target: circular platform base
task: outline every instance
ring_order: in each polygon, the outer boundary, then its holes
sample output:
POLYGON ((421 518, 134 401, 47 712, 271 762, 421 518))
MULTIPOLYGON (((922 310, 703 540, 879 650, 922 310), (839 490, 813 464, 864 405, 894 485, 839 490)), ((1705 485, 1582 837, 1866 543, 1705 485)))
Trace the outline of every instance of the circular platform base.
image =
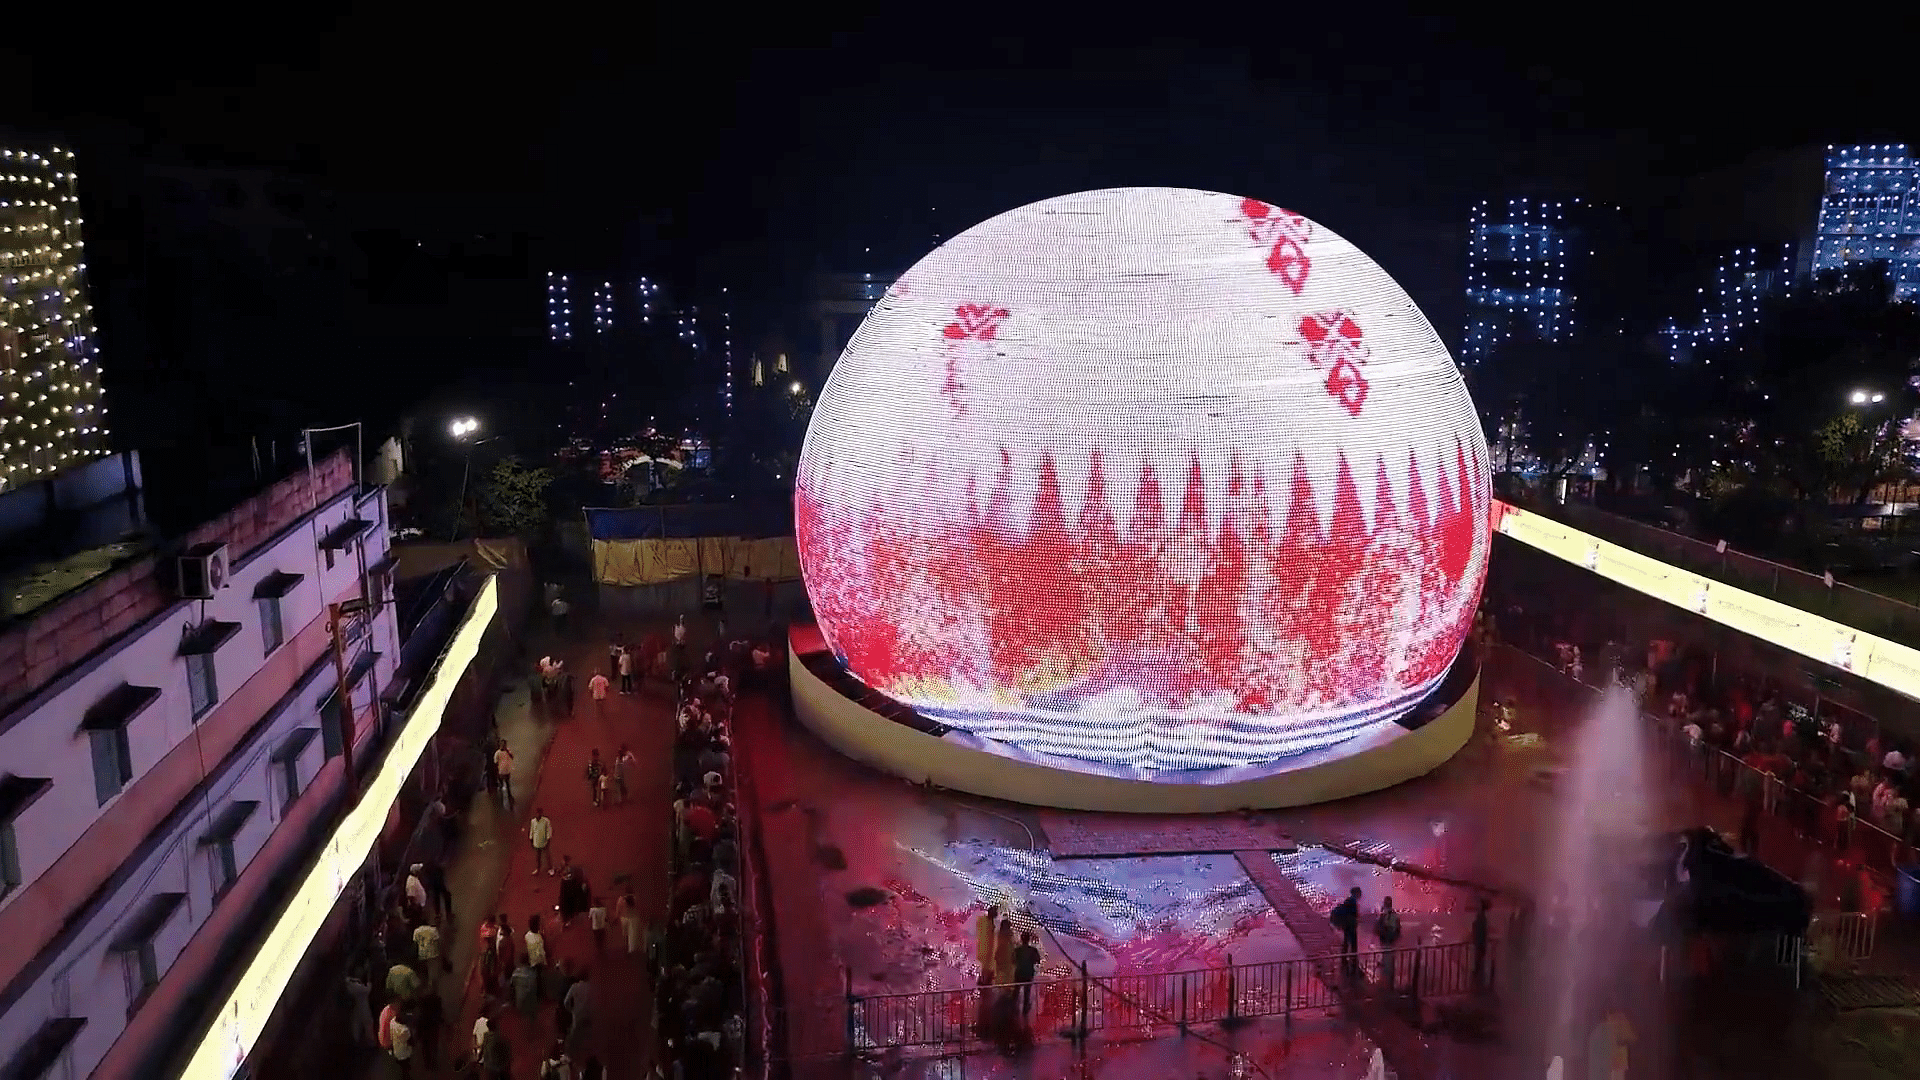
POLYGON ((1384 789, 1431 772, 1458 752, 1473 735, 1478 697, 1478 680, 1475 676, 1459 699, 1414 730, 1390 723, 1329 748, 1253 768, 1164 775, 1148 778, 1060 766, 957 730, 936 737, 882 716, 847 698, 810 669, 790 646, 789 669, 795 715, 808 729, 843 755, 906 779, 1011 802, 1073 810, 1149 813, 1214 813, 1311 805, 1384 789))

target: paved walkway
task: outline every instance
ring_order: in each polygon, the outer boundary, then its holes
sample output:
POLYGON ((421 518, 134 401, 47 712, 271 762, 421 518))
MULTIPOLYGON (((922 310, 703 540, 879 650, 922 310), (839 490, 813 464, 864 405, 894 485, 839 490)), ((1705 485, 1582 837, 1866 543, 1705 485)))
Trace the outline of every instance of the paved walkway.
MULTIPOLYGON (((671 790, 672 702, 665 685, 640 686, 633 696, 610 695, 605 710, 596 710, 586 694, 586 679, 605 662, 610 628, 585 621, 571 628, 563 644, 545 629, 535 636, 533 654, 557 654, 575 674, 578 700, 571 718, 550 716, 534 701, 526 678, 512 677, 498 716, 502 734, 515 753, 516 809, 509 815, 483 792, 475 797, 460 846, 448 867, 456 919, 444 930, 454 971, 436 980, 450 1020, 434 1070, 416 1066, 413 1078, 455 1076, 451 1065, 471 1053, 471 1030, 483 1001, 476 959, 478 923, 481 913, 508 914, 517 935, 525 933, 528 915, 541 914, 550 960, 586 971, 593 988, 596 1024, 576 1065, 592 1053, 607 1066, 609 1080, 640 1080, 652 1066, 651 993, 642 956, 628 957, 611 913, 629 881, 644 920, 664 918, 671 790), (526 825, 538 807, 554 822, 552 848, 555 864, 565 855, 584 868, 590 887, 606 900, 610 915, 605 954, 599 953, 584 916, 567 929, 557 928, 558 877, 535 873, 526 825), (627 804, 593 807, 584 769, 593 749, 608 763, 624 742, 636 755, 627 804)), ((533 1077, 555 1037, 554 1004, 545 1000, 531 1025, 509 1009, 501 1023, 514 1054, 513 1077, 533 1077)), ((382 1055, 367 1075, 387 1078, 398 1070, 382 1055)), ((622 626, 630 641, 639 641, 640 626, 622 626)))

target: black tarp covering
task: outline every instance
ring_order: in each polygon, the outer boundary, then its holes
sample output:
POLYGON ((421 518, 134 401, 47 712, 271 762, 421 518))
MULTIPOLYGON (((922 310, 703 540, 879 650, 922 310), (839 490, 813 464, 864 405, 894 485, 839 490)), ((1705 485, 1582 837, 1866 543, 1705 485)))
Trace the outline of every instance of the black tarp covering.
POLYGON ((1677 929, 1690 933, 1776 933, 1791 936, 1805 935, 1812 916, 1811 902, 1802 886, 1759 861, 1737 853, 1716 831, 1703 827, 1683 831, 1676 835, 1665 913, 1677 929))

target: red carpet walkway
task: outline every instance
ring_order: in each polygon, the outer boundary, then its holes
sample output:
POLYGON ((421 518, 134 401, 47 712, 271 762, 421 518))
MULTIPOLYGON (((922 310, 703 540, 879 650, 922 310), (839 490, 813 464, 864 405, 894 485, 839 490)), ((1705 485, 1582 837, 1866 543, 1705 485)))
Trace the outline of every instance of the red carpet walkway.
MULTIPOLYGON (((597 640, 570 648, 566 655, 580 697, 572 718, 559 721, 534 785, 523 775, 516 786, 517 806, 510 830, 495 839, 513 848, 500 893, 490 910, 508 915, 516 931, 516 955, 523 954, 527 917, 540 914, 551 963, 565 960, 590 973, 596 1016, 588 1048, 575 1057, 575 1073, 590 1054, 600 1057, 610 1080, 641 1080, 652 1062, 651 996, 642 955, 627 956, 613 912, 629 880, 645 922, 665 918, 671 783, 672 711, 667 688, 656 684, 625 698, 612 692, 601 715, 587 697, 586 678, 605 661, 605 645, 597 640), (598 954, 585 916, 564 931, 557 928, 558 877, 535 873, 525 828, 537 807, 553 821, 552 853, 556 867, 564 855, 585 869, 589 886, 606 901, 610 916, 605 955, 598 954), (637 755, 626 804, 594 808, 584 770, 594 748, 609 764, 623 742, 637 755)), ((501 1022, 514 1054, 513 1077, 533 1077, 557 1033, 552 1002, 544 1002, 532 1026, 509 1009, 501 1022)), ((471 1030, 481 1004, 479 979, 470 977, 453 1032, 456 1058, 471 1046, 471 1030)), ((454 932, 471 935, 477 931, 477 913, 468 907, 454 932)))

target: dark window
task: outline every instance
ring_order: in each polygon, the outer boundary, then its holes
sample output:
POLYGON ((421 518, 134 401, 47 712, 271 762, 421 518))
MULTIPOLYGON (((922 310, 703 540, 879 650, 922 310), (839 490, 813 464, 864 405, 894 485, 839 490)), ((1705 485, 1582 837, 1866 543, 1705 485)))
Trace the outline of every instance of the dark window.
POLYGON ((22 875, 19 860, 15 829, 12 820, 0 824, 0 897, 4 897, 22 884, 22 875))
POLYGON ((167 893, 152 896, 142 903, 112 941, 110 950, 122 957, 130 1017, 136 1011, 160 980, 162 973, 157 959, 156 939, 185 901, 185 893, 167 893))
POLYGON ((281 601, 280 597, 264 597, 257 601, 261 617, 262 633, 265 650, 269 655, 284 643, 285 637, 282 614, 281 601))
POLYGON ((299 763, 304 751, 318 733, 315 728, 299 728, 290 734, 273 756, 273 761, 280 771, 280 786, 285 799, 283 806, 290 805, 297 800, 302 791, 299 763))
POLYGON ((90 739, 97 799, 101 806, 122 791, 132 778, 130 743, 125 726, 116 726, 111 728, 91 730, 87 733, 90 739))
POLYGON ((193 718, 198 721, 220 701, 213 653, 187 654, 186 660, 193 718))

